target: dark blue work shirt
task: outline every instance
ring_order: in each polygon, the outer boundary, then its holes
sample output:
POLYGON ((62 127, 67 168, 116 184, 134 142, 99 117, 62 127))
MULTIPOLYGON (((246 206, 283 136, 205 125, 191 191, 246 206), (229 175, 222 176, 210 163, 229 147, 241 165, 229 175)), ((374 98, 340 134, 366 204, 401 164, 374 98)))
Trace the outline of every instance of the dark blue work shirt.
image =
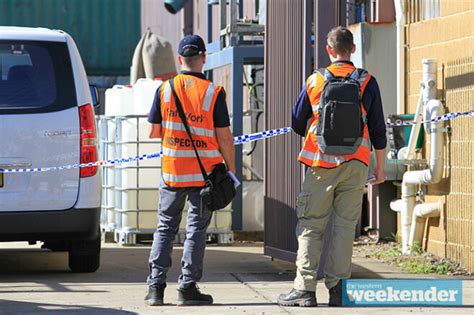
MULTIPOLYGON (((385 120, 383 110, 380 90, 376 79, 372 76, 367 85, 362 99, 367 115, 367 123, 371 142, 376 150, 385 149, 387 144, 385 120)), ((309 97, 306 90, 306 84, 305 84, 294 106, 292 116, 292 127, 295 132, 305 138, 308 121, 313 115, 312 109, 309 97)), ((336 61, 339 62, 344 62, 353 64, 349 61, 336 61)))
MULTIPOLYGON (((216 102, 214 109, 213 115, 214 125, 215 128, 224 128, 230 126, 230 120, 226 100, 226 94, 222 88, 217 97, 216 102)), ((154 100, 150 111, 148 117, 148 122, 155 124, 162 124, 161 101, 161 85, 157 90, 155 94, 154 100)), ((200 73, 185 71, 181 71, 181 74, 190 75, 197 77, 201 79, 207 80, 204 74, 200 73)))

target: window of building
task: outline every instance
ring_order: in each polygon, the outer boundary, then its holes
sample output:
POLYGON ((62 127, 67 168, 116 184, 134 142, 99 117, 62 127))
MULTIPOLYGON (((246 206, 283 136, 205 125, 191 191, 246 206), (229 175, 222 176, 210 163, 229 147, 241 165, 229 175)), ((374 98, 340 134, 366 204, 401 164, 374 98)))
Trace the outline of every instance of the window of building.
POLYGON ((414 23, 439 17, 440 15, 440 0, 406 0, 405 5, 407 17, 407 23, 414 23))

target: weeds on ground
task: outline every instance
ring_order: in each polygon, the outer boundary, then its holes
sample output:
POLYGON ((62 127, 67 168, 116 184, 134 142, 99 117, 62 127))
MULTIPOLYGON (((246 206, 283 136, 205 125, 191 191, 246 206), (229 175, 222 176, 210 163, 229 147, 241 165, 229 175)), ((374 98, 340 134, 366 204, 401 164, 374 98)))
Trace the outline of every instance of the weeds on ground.
POLYGON ((366 256, 371 257, 391 263, 411 273, 424 274, 430 274, 435 273, 440 275, 455 274, 460 274, 459 267, 457 264, 447 259, 435 257, 435 256, 424 251, 422 247, 419 243, 415 243, 412 249, 412 255, 403 255, 399 244, 392 241, 397 239, 397 235, 392 235, 391 239, 388 243, 380 244, 376 244, 373 249, 368 252, 366 256))

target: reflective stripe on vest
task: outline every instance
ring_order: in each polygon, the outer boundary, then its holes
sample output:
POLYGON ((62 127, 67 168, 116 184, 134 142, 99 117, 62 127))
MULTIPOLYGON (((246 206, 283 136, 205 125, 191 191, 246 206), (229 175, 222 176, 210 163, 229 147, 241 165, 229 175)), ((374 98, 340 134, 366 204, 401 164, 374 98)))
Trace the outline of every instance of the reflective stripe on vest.
MULTIPOLYGON (((209 111, 211 106, 213 97, 216 90, 216 88, 215 84, 211 82, 207 88, 202 107, 204 111, 209 111)), ((168 80, 165 84, 164 93, 164 100, 165 102, 169 102, 171 97, 171 90, 168 80)))
POLYGON ((312 88, 316 87, 316 83, 317 79, 316 74, 313 74, 310 79, 310 88, 312 88))
POLYGON ((164 102, 170 102, 171 96, 171 89, 170 85, 168 81, 165 82, 164 93, 163 91, 164 95, 164 102))
POLYGON ((205 95, 203 106, 202 105, 203 110, 208 111, 209 111, 214 94, 216 90, 216 88, 215 84, 211 82, 212 83, 210 83, 205 95))
MULTIPOLYGON (((347 161, 344 155, 338 156, 325 154, 320 151, 316 153, 317 152, 311 152, 304 149, 300 152, 300 157, 313 161, 317 160, 321 160, 325 162, 339 165, 340 164, 347 161)), ((363 139, 361 143, 360 147, 364 147, 370 150, 371 146, 370 141, 366 139, 363 139)))
POLYGON ((202 173, 190 174, 183 175, 179 175, 164 173, 163 171, 162 176, 166 183, 167 182, 173 182, 177 183, 180 182, 184 183, 189 182, 197 182, 204 181, 202 173))
MULTIPOLYGON (((189 158, 189 157, 193 158, 197 157, 194 150, 176 150, 165 147, 163 147, 163 154, 170 157, 180 157, 189 158)), ((221 156, 221 155, 220 151, 216 150, 198 150, 198 153, 200 157, 209 158, 217 158, 221 156)))
MULTIPOLYGON (((216 135, 215 130, 211 130, 203 128, 199 128, 194 126, 189 126, 192 134, 194 135, 210 137, 215 137, 216 135)), ((186 129, 183 123, 177 122, 167 121, 163 121, 162 124, 163 128, 164 128, 177 131, 186 131, 186 129)))

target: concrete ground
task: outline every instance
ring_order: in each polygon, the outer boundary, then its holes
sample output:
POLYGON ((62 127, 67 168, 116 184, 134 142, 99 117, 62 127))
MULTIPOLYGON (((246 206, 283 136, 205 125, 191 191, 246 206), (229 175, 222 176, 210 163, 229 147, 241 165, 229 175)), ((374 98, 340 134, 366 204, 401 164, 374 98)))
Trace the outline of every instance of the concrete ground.
MULTIPOLYGON (((464 302, 467 306, 456 308, 331 308, 327 307, 328 294, 323 284, 318 286, 317 295, 320 306, 316 308, 281 307, 275 304, 278 294, 291 290, 294 273, 293 264, 272 260, 262 255, 263 249, 261 244, 222 246, 209 246, 205 260, 205 274, 200 286, 203 292, 213 294, 216 305, 204 307, 175 307, 177 297, 176 280, 179 274, 179 264, 182 247, 176 247, 174 253, 174 265, 170 272, 165 297, 166 306, 156 307, 148 307, 142 302, 147 290, 146 281, 149 246, 123 247, 112 244, 105 244, 102 253, 102 265, 98 272, 90 274, 73 274, 67 270, 67 253, 48 252, 22 243, 0 243, 0 314, 34 314, 50 312, 57 314, 150 314, 154 313, 169 314, 414 314, 422 313, 437 314, 474 314, 474 277, 464 282, 464 302)), ((417 278, 386 264, 362 257, 354 257, 353 278, 417 278)))

